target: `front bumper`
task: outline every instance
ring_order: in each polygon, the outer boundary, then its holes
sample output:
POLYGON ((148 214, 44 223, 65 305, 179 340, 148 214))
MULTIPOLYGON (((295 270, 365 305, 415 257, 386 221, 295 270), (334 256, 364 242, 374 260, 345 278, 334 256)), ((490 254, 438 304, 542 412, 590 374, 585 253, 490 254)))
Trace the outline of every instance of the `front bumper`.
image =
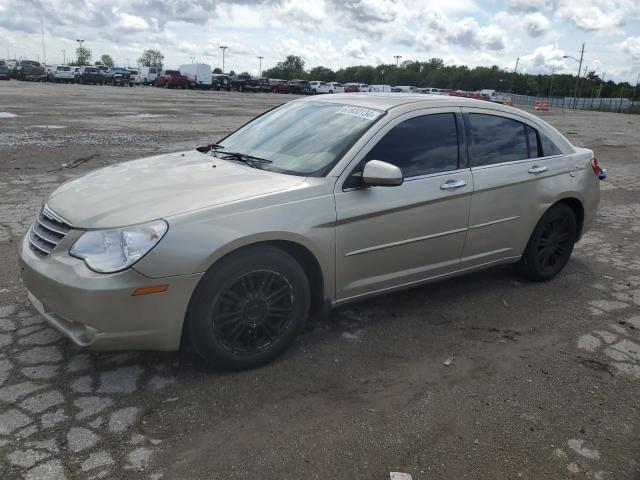
POLYGON ((183 324, 189 300, 202 274, 150 279, 131 268, 122 272, 111 274, 99 274, 88 269, 82 261, 67 255, 68 248, 78 236, 71 233, 47 257, 41 257, 31 250, 27 237, 23 239, 20 250, 21 275, 33 305, 50 323, 78 345, 100 350, 123 350, 132 349, 174 351, 179 348, 183 324), (138 288, 160 284, 170 284, 166 292, 132 297, 132 291, 138 288))

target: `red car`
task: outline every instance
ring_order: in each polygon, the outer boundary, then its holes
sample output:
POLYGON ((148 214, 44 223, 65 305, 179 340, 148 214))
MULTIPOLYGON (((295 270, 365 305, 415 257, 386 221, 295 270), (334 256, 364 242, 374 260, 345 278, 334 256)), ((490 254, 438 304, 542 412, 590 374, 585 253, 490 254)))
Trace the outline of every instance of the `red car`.
POLYGON ((360 84, 356 83, 345 83, 344 85, 344 89, 345 93, 355 93, 360 92, 360 84))
POLYGON ((274 79, 270 79, 269 82, 271 91, 274 93, 282 93, 287 94, 291 92, 291 88, 287 81, 285 80, 274 79))
POLYGON ((188 77, 183 75, 177 70, 166 70, 162 71, 155 81, 155 87, 174 88, 181 88, 186 89, 188 85, 188 77))
POLYGON ((480 100, 486 100, 486 97, 477 92, 468 92, 467 95, 468 99, 469 98, 480 100))

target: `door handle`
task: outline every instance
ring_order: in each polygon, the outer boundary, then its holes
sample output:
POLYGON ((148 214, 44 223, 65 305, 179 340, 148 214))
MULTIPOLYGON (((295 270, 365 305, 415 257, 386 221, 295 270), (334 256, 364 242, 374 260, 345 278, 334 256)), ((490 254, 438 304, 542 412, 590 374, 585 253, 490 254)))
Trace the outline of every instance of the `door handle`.
POLYGON ((451 189, 455 189, 466 186, 466 181, 464 180, 457 180, 451 179, 444 182, 446 183, 441 184, 440 188, 443 190, 451 189))
POLYGON ((543 173, 544 172, 548 170, 548 167, 544 166, 539 166, 535 165, 528 169, 528 173, 535 174, 543 173))

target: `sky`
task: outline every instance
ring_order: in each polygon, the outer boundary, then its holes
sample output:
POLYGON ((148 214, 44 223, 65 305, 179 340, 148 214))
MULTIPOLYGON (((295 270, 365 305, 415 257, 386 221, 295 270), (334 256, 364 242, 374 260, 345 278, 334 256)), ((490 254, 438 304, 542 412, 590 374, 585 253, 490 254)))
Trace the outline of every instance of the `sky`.
POLYGON ((0 57, 40 59, 52 64, 63 62, 63 55, 72 55, 80 38, 92 52, 94 61, 107 52, 119 64, 135 65, 144 48, 155 48, 164 52, 166 68, 194 61, 222 67, 221 45, 226 45, 225 70, 246 71, 257 75, 262 55, 262 68, 267 69, 291 54, 302 56, 308 68, 321 65, 336 69, 352 65, 394 63, 396 54, 404 60, 424 61, 437 56, 448 64, 483 65, 513 70, 519 57, 517 71, 531 73, 577 73, 578 63, 565 55, 579 58, 581 46, 585 42, 584 67, 615 81, 627 81, 635 86, 640 72, 640 0, 226 0, 0 0, 0 57))

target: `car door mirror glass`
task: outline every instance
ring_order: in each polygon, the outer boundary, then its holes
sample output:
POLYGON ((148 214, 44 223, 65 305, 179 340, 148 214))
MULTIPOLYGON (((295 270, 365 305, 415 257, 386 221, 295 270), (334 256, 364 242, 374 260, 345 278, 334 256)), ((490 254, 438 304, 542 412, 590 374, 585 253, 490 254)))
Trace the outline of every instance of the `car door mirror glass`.
POLYGON ((362 174, 362 178, 365 185, 370 186, 398 186, 403 184, 403 174, 399 167, 379 160, 371 160, 366 163, 362 174))

